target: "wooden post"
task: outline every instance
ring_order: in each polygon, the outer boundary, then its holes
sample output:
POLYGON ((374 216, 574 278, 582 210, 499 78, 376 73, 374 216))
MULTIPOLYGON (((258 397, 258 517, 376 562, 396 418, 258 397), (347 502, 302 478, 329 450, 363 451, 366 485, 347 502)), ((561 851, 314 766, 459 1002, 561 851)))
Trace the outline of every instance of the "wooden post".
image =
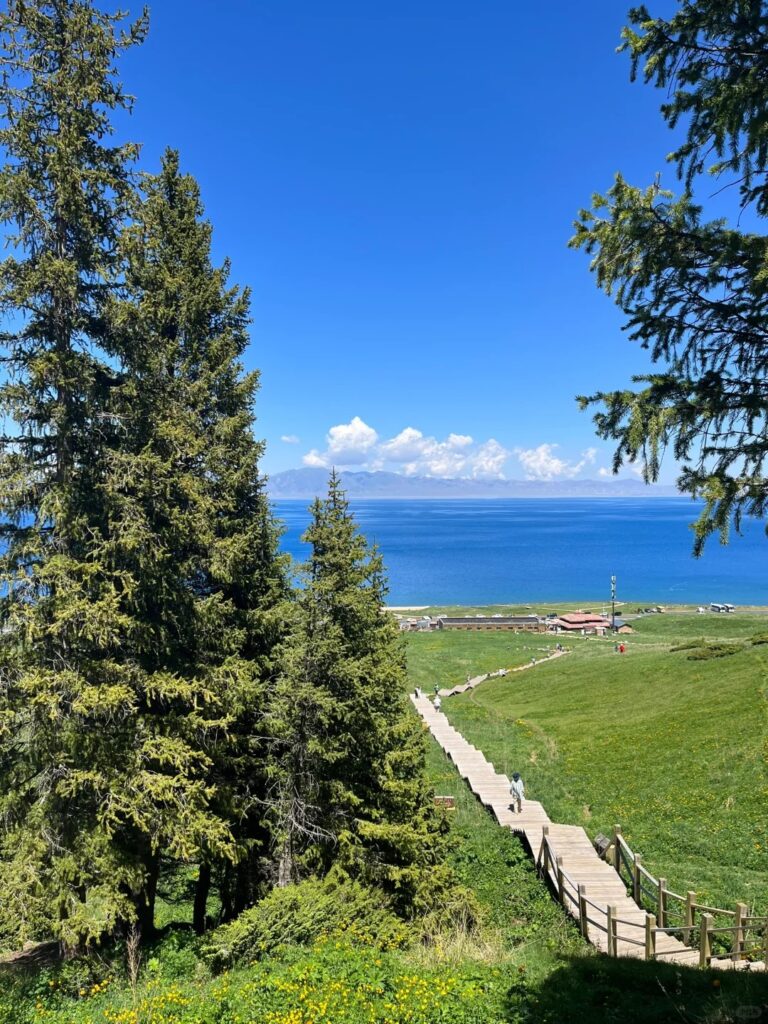
POLYGON ((736 907, 734 936, 732 948, 732 960, 739 961, 744 949, 745 937, 744 920, 748 914, 748 906, 743 903, 737 903, 736 907))
POLYGON ((683 940, 686 945, 689 945, 691 940, 691 932, 694 926, 695 920, 695 913, 696 893, 693 891, 688 891, 686 896, 685 911, 685 926, 683 930, 683 940))
POLYGON ((656 935, 655 937, 656 919, 653 914, 647 913, 645 923, 645 960, 651 960, 655 957, 656 935))
POLYGON ((582 884, 578 884, 578 901, 579 919, 580 933, 585 940, 588 940, 588 907, 586 901, 586 887, 582 884))
POLYGON ((667 927, 666 898, 666 879, 661 877, 658 880, 658 899, 657 916, 659 927, 667 927))
POLYGON ((556 856, 556 873, 558 898, 561 904, 565 906, 565 895, 563 873, 563 867, 562 869, 563 860, 563 856, 556 856))
POLYGON ((642 898, 641 879, 640 868, 642 861, 640 855, 635 853, 633 863, 633 871, 632 884, 633 898, 636 904, 640 907, 642 898))
POLYGON ((607 910, 607 954, 610 956, 618 956, 617 945, 617 927, 616 923, 617 909, 615 905, 608 905, 607 910))
POLYGON ((711 957, 711 938, 710 931, 712 927, 713 915, 706 913, 701 914, 700 935, 700 947, 699 951, 700 957, 700 967, 706 968, 711 957))
POLYGON ((539 856, 539 866, 542 873, 546 878, 548 871, 548 851, 547 842, 549 830, 549 826, 545 825, 542 828, 542 841, 539 856))
POLYGON ((614 868, 620 875, 621 859, 621 851, 620 847, 621 831, 621 825, 615 825, 613 831, 614 853, 614 868))

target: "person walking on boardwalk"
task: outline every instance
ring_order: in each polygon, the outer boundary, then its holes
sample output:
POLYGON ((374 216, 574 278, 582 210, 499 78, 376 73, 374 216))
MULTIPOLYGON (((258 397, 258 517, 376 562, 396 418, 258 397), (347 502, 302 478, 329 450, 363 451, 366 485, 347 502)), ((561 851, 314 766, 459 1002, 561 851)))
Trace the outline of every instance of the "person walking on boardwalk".
POLYGON ((510 786, 510 791, 511 799, 510 808, 513 812, 522 813, 522 805, 525 793, 525 789, 524 784, 519 772, 514 772, 510 786))
POLYGON ((441 705, 441 700, 440 695, 436 694, 433 701, 434 706, 436 711, 440 711, 441 705))

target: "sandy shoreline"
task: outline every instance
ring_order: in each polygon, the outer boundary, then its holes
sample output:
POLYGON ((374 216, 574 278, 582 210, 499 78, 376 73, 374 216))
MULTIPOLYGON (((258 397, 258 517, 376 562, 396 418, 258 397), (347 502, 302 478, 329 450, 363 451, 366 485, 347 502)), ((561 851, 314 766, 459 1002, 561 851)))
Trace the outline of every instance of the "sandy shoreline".
POLYGON ((418 611, 425 610, 432 606, 428 605, 410 605, 406 606, 387 606, 383 609, 386 611, 398 612, 399 611, 418 611))

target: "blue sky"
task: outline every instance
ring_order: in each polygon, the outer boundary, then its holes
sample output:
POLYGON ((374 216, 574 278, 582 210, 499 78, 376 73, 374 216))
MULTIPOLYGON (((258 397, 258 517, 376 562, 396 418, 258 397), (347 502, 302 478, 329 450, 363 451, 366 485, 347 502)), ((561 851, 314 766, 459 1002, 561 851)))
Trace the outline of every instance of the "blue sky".
POLYGON ((659 92, 630 81, 628 58, 614 52, 629 3, 613 0, 522 5, 503 0, 389 0, 388 4, 302 0, 163 0, 152 7, 149 40, 125 59, 121 75, 137 101, 130 132, 144 144, 142 165, 153 170, 166 144, 180 148, 183 166, 198 177, 215 234, 216 256, 232 258, 234 280, 253 290, 252 344, 246 361, 263 372, 257 428, 269 444, 263 468, 270 473, 310 463, 451 475, 596 476, 609 465, 609 447, 595 438, 588 414, 578 412, 574 394, 623 385, 648 366, 646 355, 623 336, 619 311, 594 287, 585 255, 566 249, 574 216, 593 191, 606 189, 619 168, 635 184, 648 184, 658 170, 675 182, 664 158, 674 141, 658 115, 659 92))

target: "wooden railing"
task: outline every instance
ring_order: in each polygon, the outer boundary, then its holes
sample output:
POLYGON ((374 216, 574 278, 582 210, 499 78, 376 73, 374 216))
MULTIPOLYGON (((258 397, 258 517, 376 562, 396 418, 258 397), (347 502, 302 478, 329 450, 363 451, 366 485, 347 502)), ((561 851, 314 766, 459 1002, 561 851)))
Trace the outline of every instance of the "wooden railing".
POLYGON ((545 827, 536 864, 543 877, 550 882, 560 903, 573 913, 585 938, 589 925, 605 933, 608 955, 618 956, 618 942, 642 947, 644 959, 648 960, 674 953, 657 950, 657 936, 666 934, 677 938, 684 946, 699 951, 699 965, 704 968, 714 959, 729 957, 733 960, 758 959, 768 962, 768 917, 750 915, 746 904, 737 902, 734 911, 698 903, 693 890, 682 896, 669 889, 664 878, 655 879, 644 867, 639 855, 634 854, 623 838, 620 827, 615 826, 613 841, 606 850, 604 858, 613 865, 620 878, 625 881, 638 908, 645 911, 644 923, 618 918, 617 907, 596 902, 587 897, 585 886, 578 884, 563 868, 563 858, 558 856, 545 827), (717 918, 732 920, 732 924, 715 927, 717 918), (653 912, 644 907, 644 898, 654 906, 653 912))

